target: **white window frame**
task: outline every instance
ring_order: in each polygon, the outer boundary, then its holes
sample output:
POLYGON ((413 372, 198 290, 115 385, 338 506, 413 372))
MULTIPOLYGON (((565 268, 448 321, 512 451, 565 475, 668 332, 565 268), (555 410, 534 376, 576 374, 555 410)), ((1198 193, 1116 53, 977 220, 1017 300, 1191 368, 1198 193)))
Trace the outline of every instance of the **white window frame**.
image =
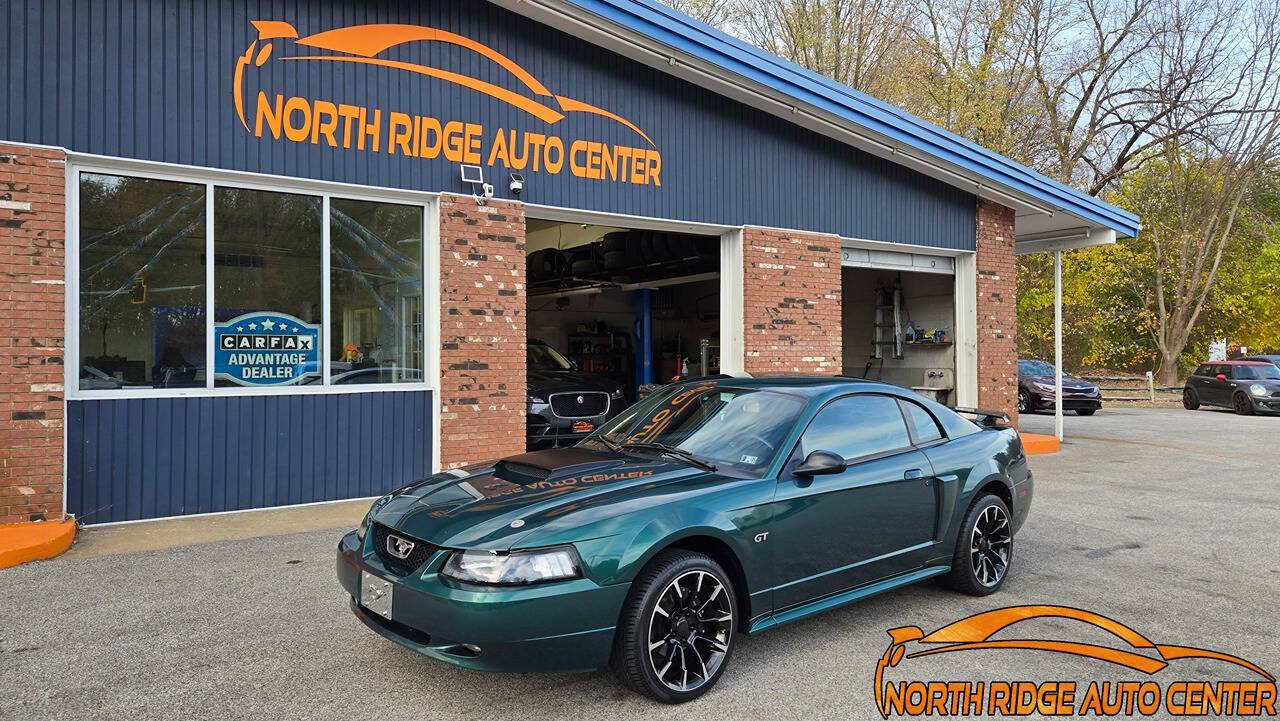
POLYGON ((67 400, 151 398, 259 396, 321 394, 341 394, 432 389, 439 398, 439 309, 430 305, 439 299, 439 194, 260 174, 83 154, 68 154, 66 167, 65 302, 65 344, 64 385, 67 400), (322 318, 322 359, 327 357, 330 329, 330 245, 328 213, 331 198, 418 206, 422 213, 422 268, 424 315, 423 381, 331 386, 327 361, 321 363, 323 384, 250 387, 214 387, 214 375, 211 363, 214 331, 213 310, 214 237, 213 190, 215 186, 231 186, 254 190, 319 195, 322 199, 322 318), (79 182, 81 173, 111 174, 204 185, 206 191, 205 226, 206 380, 205 387, 80 390, 79 182))

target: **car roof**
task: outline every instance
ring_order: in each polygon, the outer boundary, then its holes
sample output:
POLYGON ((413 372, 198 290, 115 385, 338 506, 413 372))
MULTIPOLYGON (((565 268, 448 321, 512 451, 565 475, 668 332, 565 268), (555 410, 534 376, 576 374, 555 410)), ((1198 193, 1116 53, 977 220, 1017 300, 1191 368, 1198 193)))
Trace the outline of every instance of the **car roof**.
POLYGON ((819 397, 830 393, 855 389, 868 391, 883 390, 899 394, 904 391, 901 387, 874 380, 842 376, 808 376, 772 375, 770 376, 738 377, 729 376, 715 379, 717 385, 729 387, 778 390, 808 397, 819 397))
POLYGON ((1225 361, 1205 361, 1200 365, 1222 365, 1237 366, 1241 365, 1246 366, 1271 365, 1271 363, 1265 361, 1245 360, 1227 360, 1225 361))

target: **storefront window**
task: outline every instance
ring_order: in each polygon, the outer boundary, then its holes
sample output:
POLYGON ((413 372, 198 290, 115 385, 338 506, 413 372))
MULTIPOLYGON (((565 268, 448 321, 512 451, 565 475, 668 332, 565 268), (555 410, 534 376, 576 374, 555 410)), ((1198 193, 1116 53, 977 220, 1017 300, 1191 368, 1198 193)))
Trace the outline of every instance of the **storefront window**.
POLYGON ((424 378, 423 206, 328 197, 329 213, 325 218, 325 196, 82 172, 78 217, 79 389, 88 391, 189 387, 204 388, 421 383, 424 378))
POLYGON ((113 175, 81 173, 79 187, 79 387, 84 390, 204 386, 206 362, 204 257, 206 200, 204 185, 113 175))
POLYGON ((422 207, 332 198, 330 204, 330 291, 331 325, 329 358, 333 385, 418 381, 422 380, 422 207))
MULTIPOLYGON (((214 189, 214 303, 215 339, 227 334, 240 337, 258 330, 259 323, 274 326, 284 320, 294 329, 305 324, 318 327, 322 321, 322 198, 314 196, 219 186, 214 189), (241 317, 248 318, 243 324, 227 325, 241 317)), ((252 347, 227 359, 227 368, 216 363, 216 386, 249 385, 277 385, 282 380, 293 382, 316 382, 321 372, 315 351, 296 353, 301 362, 294 364, 280 360, 283 349, 252 347), (246 368, 255 368, 257 375, 246 368)))

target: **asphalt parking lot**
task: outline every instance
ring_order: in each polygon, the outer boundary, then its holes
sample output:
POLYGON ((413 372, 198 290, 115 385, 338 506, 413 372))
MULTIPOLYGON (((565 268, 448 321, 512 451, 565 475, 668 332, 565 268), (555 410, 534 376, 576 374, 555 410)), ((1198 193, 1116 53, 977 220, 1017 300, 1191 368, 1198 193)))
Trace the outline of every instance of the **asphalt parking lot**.
MULTIPOLYGON (((1032 458, 1037 490, 1030 518, 1015 540, 1015 563, 1003 592, 984 599, 960 596, 926 583, 742 640, 719 687, 689 707, 667 708, 638 698, 615 684, 610 675, 493 675, 465 671, 417 656, 375 636, 352 617, 334 577, 333 548, 340 531, 325 530, 108 555, 78 554, 0 572, 0 701, 6 719, 39 715, 63 718, 318 718, 668 718, 876 718, 871 677, 893 626, 918 625, 926 632, 973 613, 1008 605, 1042 603, 1079 606, 1113 617, 1158 642, 1208 647, 1246 658, 1274 672, 1280 665, 1276 628, 1280 620, 1280 491, 1274 461, 1280 418, 1238 417, 1225 412, 1107 408, 1093 418, 1066 417, 1067 443, 1057 455, 1032 458)), ((940 659, 928 667, 949 679, 1099 677, 1114 673, 1084 659, 1015 650, 1011 655, 940 659)), ((1025 431, 1051 432, 1052 416, 1032 416, 1021 424, 1025 431)), ((1181 672, 1213 674, 1220 670, 1209 662, 1193 662, 1181 672)), ((94 543, 91 529, 80 543, 94 543)))

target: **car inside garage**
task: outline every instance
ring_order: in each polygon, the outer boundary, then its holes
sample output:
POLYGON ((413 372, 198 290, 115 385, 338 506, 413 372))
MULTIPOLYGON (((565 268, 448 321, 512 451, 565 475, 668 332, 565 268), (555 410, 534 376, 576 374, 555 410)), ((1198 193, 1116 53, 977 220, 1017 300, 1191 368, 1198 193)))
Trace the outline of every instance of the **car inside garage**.
POLYGON ((717 374, 720 370, 720 240, 718 236, 530 219, 526 231, 528 302, 528 435, 530 448, 571 444, 643 396, 653 387, 678 379, 717 374))
POLYGON ((901 252, 847 249, 842 252, 842 301, 843 373, 848 376, 880 380, 910 389, 946 405, 956 406, 956 285, 953 258, 901 252))

